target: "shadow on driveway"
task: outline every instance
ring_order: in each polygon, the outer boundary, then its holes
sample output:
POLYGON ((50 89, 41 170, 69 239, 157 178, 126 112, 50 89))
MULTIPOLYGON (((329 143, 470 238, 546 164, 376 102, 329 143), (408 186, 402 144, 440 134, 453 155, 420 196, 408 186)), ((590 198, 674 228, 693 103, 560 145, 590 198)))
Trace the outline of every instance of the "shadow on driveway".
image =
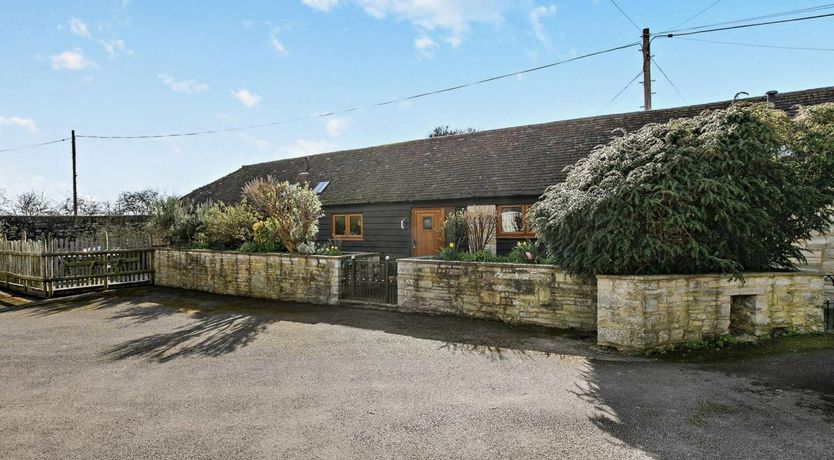
POLYGON ((484 355, 496 361, 511 356, 519 356, 531 351, 562 355, 603 356, 594 350, 594 334, 573 331, 558 331, 542 327, 513 326, 498 322, 457 317, 401 313, 337 306, 298 304, 267 300, 217 295, 171 288, 145 287, 114 291, 76 298, 58 299, 26 307, 28 315, 45 316, 84 310, 112 311, 110 320, 126 320, 143 323, 182 313, 187 313, 192 321, 186 326, 180 326, 169 332, 154 334, 126 341, 108 350, 107 357, 116 360, 139 356, 163 363, 183 356, 221 356, 249 344, 272 323, 283 321, 310 324, 326 324, 373 330, 442 342, 441 348, 453 353, 468 353, 484 355))

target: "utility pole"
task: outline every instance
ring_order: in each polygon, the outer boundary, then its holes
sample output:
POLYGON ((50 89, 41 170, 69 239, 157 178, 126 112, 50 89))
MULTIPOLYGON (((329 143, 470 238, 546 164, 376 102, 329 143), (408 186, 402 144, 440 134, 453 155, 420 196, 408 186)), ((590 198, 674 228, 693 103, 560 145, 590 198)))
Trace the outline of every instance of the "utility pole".
POLYGON ((73 129, 71 132, 72 164, 72 168, 73 198, 73 215, 77 217, 78 213, 77 181, 76 160, 76 137, 75 132, 73 129))
POLYGON ((644 28, 642 32, 642 46, 643 68, 644 103, 644 110, 648 111, 652 109, 651 67, 650 36, 650 28, 644 28))

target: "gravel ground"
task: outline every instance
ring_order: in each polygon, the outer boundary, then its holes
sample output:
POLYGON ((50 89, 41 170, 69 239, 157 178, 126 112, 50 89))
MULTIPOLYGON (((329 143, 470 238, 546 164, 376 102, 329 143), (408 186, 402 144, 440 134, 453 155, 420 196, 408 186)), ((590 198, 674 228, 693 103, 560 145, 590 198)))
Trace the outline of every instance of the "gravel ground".
POLYGON ((33 306, 0 309, 0 458, 632 458, 775 457, 830 458, 834 433, 834 352, 808 352, 711 365, 666 363, 594 352, 591 339, 460 318, 411 315, 351 308, 295 305, 158 288, 142 288, 33 306))

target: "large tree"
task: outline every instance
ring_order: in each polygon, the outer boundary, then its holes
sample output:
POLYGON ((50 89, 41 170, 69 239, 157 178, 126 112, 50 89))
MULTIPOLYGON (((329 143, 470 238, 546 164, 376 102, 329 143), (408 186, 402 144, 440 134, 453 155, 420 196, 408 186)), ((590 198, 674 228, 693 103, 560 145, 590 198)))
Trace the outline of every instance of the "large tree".
POLYGON ((43 192, 30 191, 19 194, 11 202, 10 210, 12 215, 33 216, 55 215, 58 214, 55 204, 50 199, 45 196, 43 192))
POLYGON ((831 224, 834 193, 834 103, 802 109, 794 119, 763 104, 736 106, 662 124, 651 124, 600 147, 571 168, 565 181, 548 189, 530 211, 529 221, 553 259, 570 273, 587 278, 600 274, 655 274, 717 272, 738 274, 743 271, 794 268, 794 261, 804 259, 797 241, 808 238, 813 231, 827 231, 831 224))

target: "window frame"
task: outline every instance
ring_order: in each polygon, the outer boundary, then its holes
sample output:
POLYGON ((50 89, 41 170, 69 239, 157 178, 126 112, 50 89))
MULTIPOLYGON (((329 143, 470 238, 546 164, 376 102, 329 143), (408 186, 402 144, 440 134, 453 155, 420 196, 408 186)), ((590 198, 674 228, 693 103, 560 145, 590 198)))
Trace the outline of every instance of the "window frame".
POLYGON ((355 241, 364 240, 364 217, 363 213, 335 213, 331 215, 331 238, 334 240, 353 240, 355 241), (336 219, 343 216, 345 220, 345 235, 336 235, 336 219), (359 227, 360 233, 359 235, 350 235, 350 224, 352 218, 359 218, 360 223, 359 227))
POLYGON ((529 230, 527 222, 527 214, 532 204, 509 204, 507 205, 498 205, 496 215, 497 215, 496 236, 499 238, 534 238, 536 237, 535 233, 529 230), (522 216, 522 230, 519 232, 512 232, 504 231, 503 226, 503 220, 502 218, 503 210, 507 208, 521 208, 522 216))

